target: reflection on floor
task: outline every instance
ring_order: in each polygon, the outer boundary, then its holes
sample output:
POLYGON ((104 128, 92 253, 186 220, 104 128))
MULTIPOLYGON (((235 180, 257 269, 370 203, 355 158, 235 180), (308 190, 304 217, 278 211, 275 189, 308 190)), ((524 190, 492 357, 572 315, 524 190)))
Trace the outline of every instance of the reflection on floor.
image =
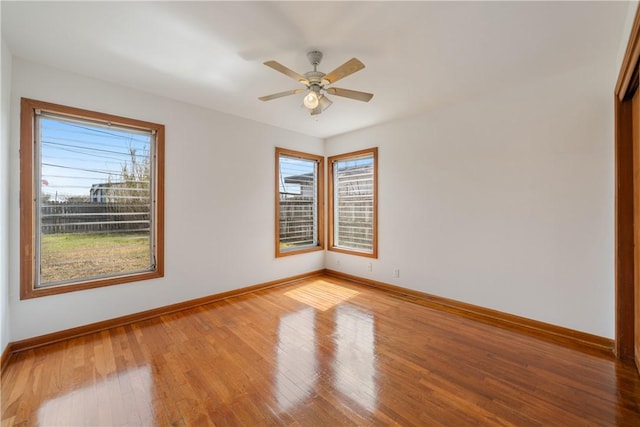
POLYGON ((344 305, 336 308, 335 319, 335 331, 334 335, 336 344, 335 360, 333 364, 335 371, 335 386, 345 397, 369 411, 375 411, 376 403, 375 324, 375 317, 353 306, 344 305))
POLYGON ((285 411, 289 410, 308 398, 313 389, 318 376, 318 363, 316 351, 315 318, 315 311, 311 308, 305 308, 280 318, 278 329, 277 366, 275 378, 276 390, 276 397, 279 409, 285 411))
POLYGON ((148 365, 118 373, 95 383, 67 393, 47 401, 40 407, 37 416, 38 424, 45 426, 63 426, 100 425, 99 420, 109 420, 111 409, 118 401, 131 407, 127 412, 133 413, 137 415, 133 421, 137 425, 152 425, 154 420, 151 401, 152 397, 152 378, 148 365), (123 397, 117 396, 124 392, 123 397))

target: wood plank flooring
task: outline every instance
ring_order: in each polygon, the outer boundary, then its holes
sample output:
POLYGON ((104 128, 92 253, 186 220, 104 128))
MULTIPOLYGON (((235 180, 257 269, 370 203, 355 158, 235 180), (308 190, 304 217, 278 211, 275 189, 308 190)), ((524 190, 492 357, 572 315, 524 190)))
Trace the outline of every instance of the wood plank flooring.
POLYGON ((640 380, 633 366, 604 356, 562 346, 416 304, 389 293, 329 277, 318 277, 288 285, 261 291, 16 354, 2 375, 2 425, 93 426, 125 425, 130 426, 259 426, 263 425, 312 426, 372 425, 465 426, 469 425, 564 426, 600 425, 640 426, 640 380))

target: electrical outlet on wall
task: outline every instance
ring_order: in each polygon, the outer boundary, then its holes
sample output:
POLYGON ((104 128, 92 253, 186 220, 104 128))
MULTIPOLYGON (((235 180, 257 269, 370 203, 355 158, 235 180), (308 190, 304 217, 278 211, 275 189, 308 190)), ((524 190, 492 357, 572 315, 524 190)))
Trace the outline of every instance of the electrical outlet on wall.
POLYGON ((392 277, 395 278, 399 278, 400 274, 400 270, 398 268, 394 268, 392 273, 392 277))
POLYGON ((372 272, 372 262, 368 262, 367 266, 367 270, 368 272, 372 272))

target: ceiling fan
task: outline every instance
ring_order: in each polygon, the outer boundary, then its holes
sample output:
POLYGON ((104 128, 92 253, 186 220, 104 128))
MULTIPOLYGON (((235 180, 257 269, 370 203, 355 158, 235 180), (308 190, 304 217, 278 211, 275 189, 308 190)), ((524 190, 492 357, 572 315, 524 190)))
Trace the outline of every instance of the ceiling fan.
POLYGON ((274 60, 264 62, 265 65, 294 79, 305 86, 306 89, 302 88, 294 89, 265 96, 259 97, 260 101, 267 101, 286 96, 307 92, 303 99, 304 106, 309 110, 311 115, 315 115, 319 114, 331 105, 332 101, 327 98, 326 93, 361 101, 368 102, 374 94, 335 87, 327 87, 337 81, 350 75, 366 67, 360 60, 353 58, 343 64, 334 70, 327 74, 317 71, 317 67, 321 62, 323 55, 321 51, 311 51, 307 53, 307 57, 314 70, 301 75, 274 60))

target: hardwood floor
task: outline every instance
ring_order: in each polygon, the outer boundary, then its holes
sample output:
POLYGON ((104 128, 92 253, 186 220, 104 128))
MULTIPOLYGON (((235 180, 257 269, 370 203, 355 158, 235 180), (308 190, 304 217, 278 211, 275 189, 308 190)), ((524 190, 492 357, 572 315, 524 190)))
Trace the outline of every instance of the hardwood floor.
POLYGON ((599 354, 573 349, 413 303, 399 296, 330 277, 317 277, 288 285, 261 291, 15 354, 2 375, 2 425, 79 425, 285 425, 308 426, 369 425, 515 425, 519 426, 640 425, 640 380, 633 366, 599 354))

